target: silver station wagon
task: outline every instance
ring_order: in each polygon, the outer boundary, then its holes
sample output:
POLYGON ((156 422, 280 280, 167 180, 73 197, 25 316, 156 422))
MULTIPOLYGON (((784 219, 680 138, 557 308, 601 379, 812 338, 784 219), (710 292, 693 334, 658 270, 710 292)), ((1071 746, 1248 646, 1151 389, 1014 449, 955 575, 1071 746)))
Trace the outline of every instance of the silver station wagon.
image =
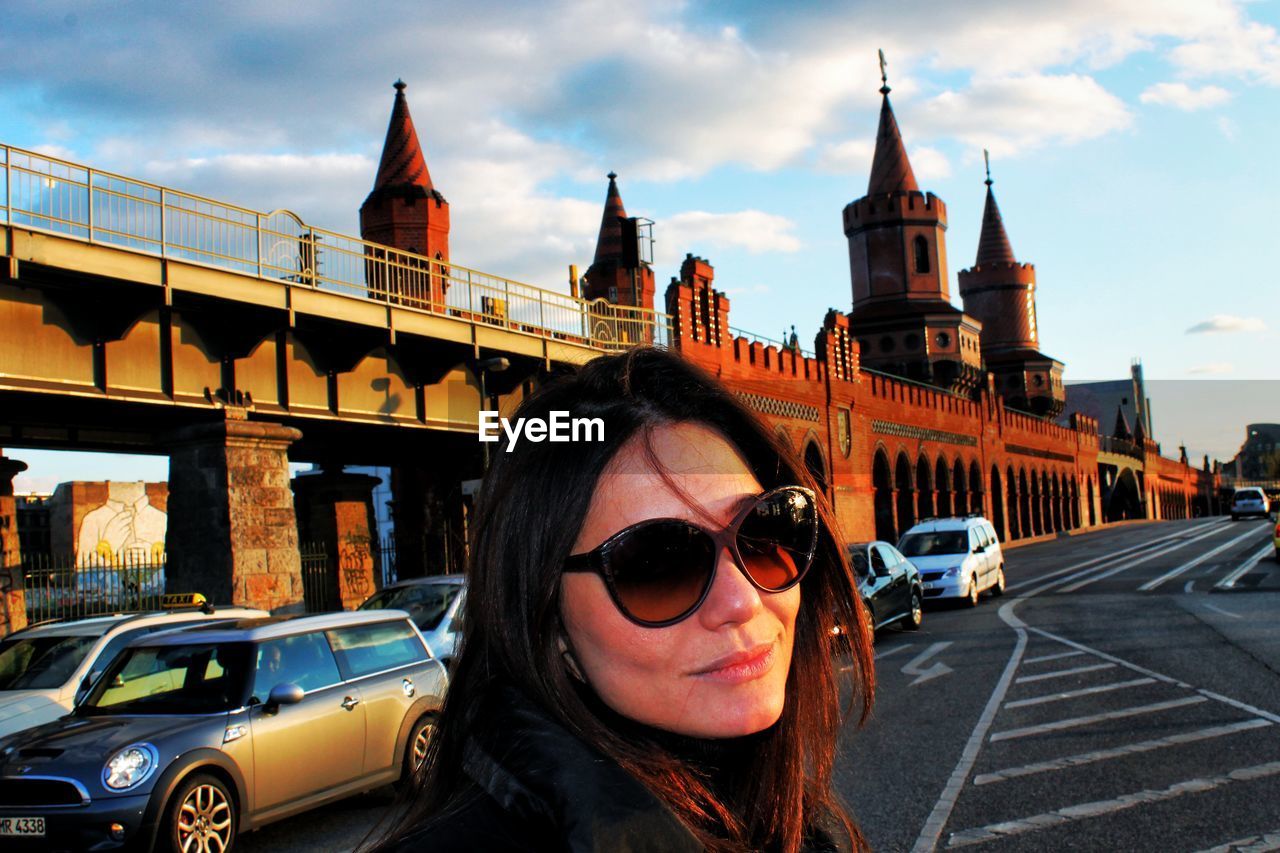
POLYGON ((149 850, 218 853, 234 849, 239 834, 340 798, 406 779, 422 761, 448 680, 445 671, 404 611, 384 610, 246 619, 143 637, 122 650, 71 715, 0 741, 0 846, 7 850, 149 850))

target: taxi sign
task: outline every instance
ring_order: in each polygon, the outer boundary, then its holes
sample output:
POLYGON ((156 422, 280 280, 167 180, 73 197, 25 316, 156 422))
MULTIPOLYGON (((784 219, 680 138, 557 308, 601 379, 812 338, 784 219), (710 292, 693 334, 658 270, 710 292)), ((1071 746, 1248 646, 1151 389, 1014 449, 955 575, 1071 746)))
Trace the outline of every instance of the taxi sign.
POLYGON ((186 607, 197 607, 205 604, 207 600, 203 594, 194 592, 192 593, 186 593, 164 594, 161 598, 161 604, 162 608, 167 609, 186 607))

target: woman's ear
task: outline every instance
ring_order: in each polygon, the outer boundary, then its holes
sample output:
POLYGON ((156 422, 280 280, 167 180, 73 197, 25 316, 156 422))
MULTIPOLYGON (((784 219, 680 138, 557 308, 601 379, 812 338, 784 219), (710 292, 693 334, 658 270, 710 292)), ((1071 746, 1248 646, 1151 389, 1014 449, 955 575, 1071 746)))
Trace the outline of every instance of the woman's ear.
POLYGON ((562 632, 557 639, 558 648, 567 668, 572 676, 582 683, 587 683, 579 665, 570 648, 566 637, 562 632))

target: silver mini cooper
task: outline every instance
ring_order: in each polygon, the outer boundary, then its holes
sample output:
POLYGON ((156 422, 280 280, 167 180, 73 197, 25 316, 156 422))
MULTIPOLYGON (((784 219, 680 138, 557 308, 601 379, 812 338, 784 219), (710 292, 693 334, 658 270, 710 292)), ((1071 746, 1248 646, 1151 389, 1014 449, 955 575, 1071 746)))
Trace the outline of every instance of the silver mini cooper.
POLYGON ((447 683, 445 671, 404 611, 385 610, 237 620, 141 638, 120 652, 72 714, 0 741, 0 846, 7 850, 102 850, 125 849, 218 853, 233 850, 238 834, 334 800, 406 779, 422 761, 447 683))

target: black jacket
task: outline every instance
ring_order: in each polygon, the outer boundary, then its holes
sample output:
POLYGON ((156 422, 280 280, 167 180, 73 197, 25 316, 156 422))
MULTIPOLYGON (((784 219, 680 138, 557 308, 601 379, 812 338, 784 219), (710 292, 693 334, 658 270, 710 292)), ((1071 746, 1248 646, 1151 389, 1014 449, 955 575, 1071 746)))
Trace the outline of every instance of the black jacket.
MULTIPOLYGON (((499 741, 485 748, 472 738, 467 742, 464 772, 476 785, 458 810, 429 819, 393 849, 400 853, 471 851, 512 851, 516 853, 589 853, 702 853, 702 845, 662 802, 619 765, 597 753, 518 692, 505 689, 502 696, 505 706, 495 730, 499 741)), ((818 830, 804 850, 825 853, 848 849, 833 843, 826 832, 818 830)))

